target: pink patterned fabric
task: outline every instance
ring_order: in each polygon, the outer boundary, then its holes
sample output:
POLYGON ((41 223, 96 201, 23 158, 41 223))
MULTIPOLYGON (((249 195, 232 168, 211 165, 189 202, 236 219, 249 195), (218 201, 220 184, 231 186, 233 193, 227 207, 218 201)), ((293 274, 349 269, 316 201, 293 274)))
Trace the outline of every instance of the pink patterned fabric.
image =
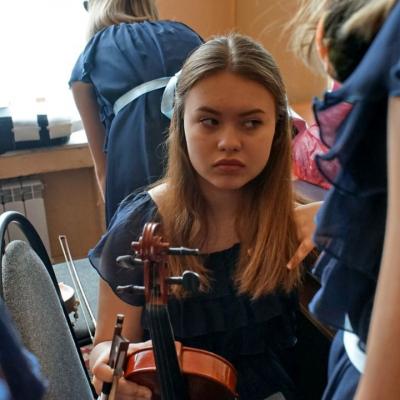
MULTIPOLYGON (((329 149, 321 141, 318 127, 315 123, 308 127, 305 123, 302 126, 298 121, 294 121, 295 128, 302 127, 302 128, 292 141, 292 159, 293 173, 297 178, 321 187, 328 190, 332 185, 324 179, 319 170, 315 160, 315 155, 327 153, 329 149)), ((334 162, 330 166, 333 170, 330 172, 336 174, 338 170, 338 165, 334 162)))
POLYGON ((353 104, 344 101, 338 104, 328 108, 322 111, 318 111, 316 116, 321 132, 321 138, 323 142, 326 146, 331 147, 335 140, 337 130, 353 108, 353 104))

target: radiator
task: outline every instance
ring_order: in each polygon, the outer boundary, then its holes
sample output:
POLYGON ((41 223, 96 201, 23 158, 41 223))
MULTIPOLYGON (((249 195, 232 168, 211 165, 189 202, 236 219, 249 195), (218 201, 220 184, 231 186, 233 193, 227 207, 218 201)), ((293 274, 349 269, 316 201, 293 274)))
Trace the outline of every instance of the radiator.
MULTIPOLYGON (((45 208, 43 197, 43 184, 39 179, 26 178, 15 180, 6 180, 0 181, 0 212, 5 211, 17 211, 25 215, 35 228, 42 240, 50 257, 51 257, 49 237, 46 219, 45 208)), ((6 237, 6 241, 10 241, 18 239, 25 240, 24 236, 19 229, 19 228, 10 224, 6 237)))

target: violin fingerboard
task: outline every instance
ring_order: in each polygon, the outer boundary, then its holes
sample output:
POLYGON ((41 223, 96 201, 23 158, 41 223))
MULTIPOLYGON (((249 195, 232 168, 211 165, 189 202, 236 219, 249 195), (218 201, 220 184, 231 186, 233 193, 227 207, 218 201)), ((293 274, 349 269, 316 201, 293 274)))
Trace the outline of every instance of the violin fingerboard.
POLYGON ((161 396, 162 400, 182 400, 187 399, 187 394, 186 385, 180 367, 177 355, 173 333, 166 305, 151 305, 146 311, 149 319, 150 335, 153 343, 153 347, 155 358, 156 367, 160 383, 161 396))

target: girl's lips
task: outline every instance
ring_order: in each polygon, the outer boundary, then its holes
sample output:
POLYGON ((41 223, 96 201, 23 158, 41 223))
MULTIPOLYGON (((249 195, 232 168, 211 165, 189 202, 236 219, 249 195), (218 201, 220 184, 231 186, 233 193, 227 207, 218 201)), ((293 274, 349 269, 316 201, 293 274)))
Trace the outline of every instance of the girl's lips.
POLYGON ((215 163, 214 164, 215 167, 242 167, 246 166, 239 160, 235 159, 221 159, 223 160, 219 160, 215 163))
POLYGON ((235 173, 243 169, 245 166, 241 161, 234 159, 223 159, 225 160, 220 160, 215 163, 214 167, 221 172, 228 173, 235 173))

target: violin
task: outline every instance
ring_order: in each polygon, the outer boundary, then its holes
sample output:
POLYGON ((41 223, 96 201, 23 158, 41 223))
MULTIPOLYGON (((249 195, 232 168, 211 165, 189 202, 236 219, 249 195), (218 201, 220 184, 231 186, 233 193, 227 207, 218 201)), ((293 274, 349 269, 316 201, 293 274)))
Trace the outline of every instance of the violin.
POLYGON ((91 322, 94 328, 96 328, 96 321, 84 291, 80 280, 71 254, 66 235, 59 235, 58 239, 64 256, 65 261, 71 280, 73 287, 60 282, 59 286, 61 294, 66 310, 68 314, 73 313, 75 323, 79 317, 78 312, 79 308, 81 312, 87 329, 88 335, 93 343, 94 339, 89 321, 91 322), (83 304, 86 307, 78 307, 83 304))
POLYGON ((63 283, 64 282, 60 282, 58 283, 62 299, 66 308, 68 314, 72 313, 76 314, 78 310, 79 302, 76 298, 74 289, 70 286, 63 283))
MULTIPOLYGON (((229 400, 238 399, 235 389, 237 380, 237 374, 235 368, 224 358, 204 350, 184 346, 179 342, 175 341, 167 308, 168 289, 170 284, 180 284, 187 290, 197 291, 200 283, 198 274, 191 271, 185 271, 181 277, 168 277, 167 261, 168 255, 198 255, 198 250, 183 248, 172 248, 157 234, 159 223, 147 223, 138 242, 132 242, 132 248, 137 256, 130 260, 132 265, 142 264, 144 269, 144 288, 132 285, 118 287, 119 292, 144 293, 146 301, 145 312, 149 322, 151 345, 134 351, 128 358, 124 373, 124 378, 147 387, 152 390, 154 400, 229 400)), ((130 256, 122 256, 117 261, 124 264, 130 256)))

